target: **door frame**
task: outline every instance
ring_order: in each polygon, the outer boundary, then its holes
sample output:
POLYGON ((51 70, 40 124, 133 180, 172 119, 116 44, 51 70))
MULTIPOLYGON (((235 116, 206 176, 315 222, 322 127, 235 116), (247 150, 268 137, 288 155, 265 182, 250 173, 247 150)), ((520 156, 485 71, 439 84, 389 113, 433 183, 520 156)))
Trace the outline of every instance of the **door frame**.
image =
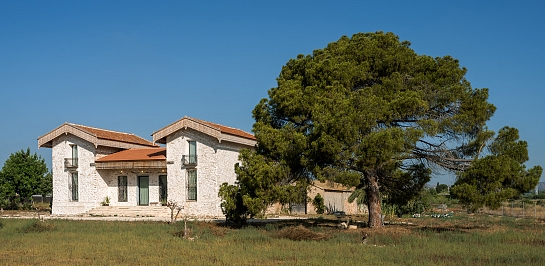
POLYGON ((140 206, 149 206, 149 194, 150 180, 149 175, 140 175, 142 176, 137 176, 138 186, 138 193, 137 204, 140 206), (141 192, 142 194, 142 185, 141 187, 142 178, 147 178, 147 203, 143 204, 142 201, 141 192))

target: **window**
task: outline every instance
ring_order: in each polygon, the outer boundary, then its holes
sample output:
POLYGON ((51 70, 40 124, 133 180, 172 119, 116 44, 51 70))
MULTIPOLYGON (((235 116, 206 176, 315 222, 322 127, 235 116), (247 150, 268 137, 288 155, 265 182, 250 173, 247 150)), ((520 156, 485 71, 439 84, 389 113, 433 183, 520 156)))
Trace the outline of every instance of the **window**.
POLYGON ((72 150, 72 165, 74 166, 78 166, 78 147, 77 145, 73 145, 71 146, 72 150))
POLYGON ((118 202, 126 202, 128 201, 127 192, 127 176, 118 176, 118 202))
POLYGON ((77 145, 70 145, 71 152, 71 156, 69 158, 65 158, 65 167, 70 168, 77 168, 78 166, 78 149, 77 145))
POLYGON ((187 155, 182 155, 182 166, 187 166, 192 167, 197 165, 197 154, 196 141, 188 141, 189 154, 187 155))
POLYGON ((78 192, 78 173, 76 172, 72 172, 71 175, 71 187, 72 197, 72 201, 78 201, 79 197, 78 192))
POLYGON ((187 171, 188 175, 187 182, 187 200, 192 200, 196 201, 197 199, 197 171, 196 169, 192 169, 187 171))
POLYGON ((160 202, 164 202, 167 201, 167 176, 165 175, 160 175, 159 178, 159 198, 160 202))
POLYGON ((196 164, 197 162, 196 142, 197 141, 189 141, 189 164, 196 164))

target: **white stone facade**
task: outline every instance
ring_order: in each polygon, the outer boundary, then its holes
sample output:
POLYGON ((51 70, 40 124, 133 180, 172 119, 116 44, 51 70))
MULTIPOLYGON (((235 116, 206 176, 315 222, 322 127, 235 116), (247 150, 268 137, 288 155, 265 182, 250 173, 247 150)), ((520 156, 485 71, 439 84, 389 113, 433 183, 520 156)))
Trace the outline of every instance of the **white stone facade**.
POLYGON ((85 212, 95 207, 100 203, 99 199, 105 197, 106 184, 100 181, 97 173, 93 166, 96 152, 94 145, 73 135, 68 134, 59 137, 53 140, 52 155, 53 191, 52 214, 73 214, 85 212), (78 158, 78 162, 77 167, 66 167, 65 162, 65 158, 72 158, 72 146, 77 144, 78 158), (78 173, 78 200, 72 200, 72 173, 78 173))
POLYGON ((181 130, 167 137, 167 161, 168 183, 168 192, 169 198, 184 206, 184 212, 193 216, 200 216, 217 217, 223 215, 220 206, 221 200, 218 196, 219 188, 222 183, 226 182, 233 185, 237 177, 233 168, 238 161, 238 153, 241 148, 249 148, 239 144, 227 142, 220 143, 217 139, 203 134, 195 130, 188 129, 186 130, 181 130), (188 170, 197 170, 197 200, 188 200, 187 187, 188 170), (197 162, 196 166, 182 166, 182 155, 189 155, 189 141, 196 141, 197 152, 197 162))
MULTIPOLYGON (((73 215, 85 213, 98 206, 108 197, 110 206, 134 206, 141 205, 139 201, 139 177, 145 176, 149 177, 149 205, 160 203, 159 178, 163 175, 167 175, 167 199, 175 201, 184 207, 184 214, 196 217, 222 217, 221 200, 218 195, 220 185, 225 182, 233 185, 237 177, 233 168, 238 161, 239 150, 243 148, 253 148, 256 140, 248 133, 240 133, 240 136, 219 132, 220 128, 212 127, 208 124, 202 124, 200 120, 185 118, 191 123, 197 123, 200 128, 176 128, 163 135, 161 140, 166 146, 166 160, 164 168, 143 168, 135 169, 103 168, 96 170, 97 160, 130 148, 146 148, 145 144, 139 147, 129 146, 121 140, 109 140, 96 135, 88 138, 89 132, 80 133, 78 125, 66 124, 39 138, 39 146, 52 147, 53 196, 52 215, 73 215), (197 200, 188 200, 188 170, 197 170, 197 200), (182 156, 189 154, 189 141, 196 141, 197 164, 189 166, 182 164, 182 156), (127 201, 119 201, 118 179, 121 175, 127 177, 127 201), (78 174, 78 200, 73 199, 72 190, 72 173, 78 174), (77 145, 77 166, 65 164, 65 158, 72 158, 72 148, 77 145)), ((106 135, 113 132, 103 130, 106 135)), ((150 142, 148 146, 157 147, 150 142)), ((112 134, 122 134, 116 131, 112 134)), ((234 129, 223 127, 227 130, 234 129)))

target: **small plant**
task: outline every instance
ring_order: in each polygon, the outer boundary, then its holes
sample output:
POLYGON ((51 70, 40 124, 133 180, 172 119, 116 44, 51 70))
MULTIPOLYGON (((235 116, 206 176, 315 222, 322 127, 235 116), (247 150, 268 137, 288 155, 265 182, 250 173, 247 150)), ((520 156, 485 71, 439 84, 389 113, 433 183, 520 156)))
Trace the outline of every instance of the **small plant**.
POLYGON ((176 221, 179 214, 184 207, 183 206, 179 206, 177 202, 172 200, 169 200, 166 205, 171 211, 171 223, 175 222, 176 221), (175 215, 174 213, 175 209, 177 211, 175 215))
POLYGON ((21 232, 26 233, 43 232, 48 231, 52 231, 56 228, 53 224, 46 222, 42 220, 32 219, 22 228, 20 230, 21 232))
POLYGON ((323 197, 319 194, 317 194, 314 198, 312 203, 315 207, 317 215, 318 214, 324 214, 325 210, 325 206, 323 197))
MULTIPOLYGON (((169 223, 174 223, 176 220, 182 209, 183 211, 184 207, 185 206, 179 206, 178 203, 170 199, 167 203, 167 208, 168 206, 171 210, 171 222, 169 223), (174 214, 175 209, 176 210, 176 214, 174 216, 174 214)), ((188 217, 186 213, 184 216, 183 214, 184 227, 183 231, 179 234, 184 238, 186 238, 190 239, 190 231, 187 227, 187 223, 188 217)))
POLYGON ((44 211, 49 211, 51 210, 50 205, 49 203, 43 202, 34 202, 33 205, 33 209, 39 212, 44 211))
POLYGON ((109 206, 110 204, 110 197, 108 196, 107 195, 101 203, 102 206, 109 206))

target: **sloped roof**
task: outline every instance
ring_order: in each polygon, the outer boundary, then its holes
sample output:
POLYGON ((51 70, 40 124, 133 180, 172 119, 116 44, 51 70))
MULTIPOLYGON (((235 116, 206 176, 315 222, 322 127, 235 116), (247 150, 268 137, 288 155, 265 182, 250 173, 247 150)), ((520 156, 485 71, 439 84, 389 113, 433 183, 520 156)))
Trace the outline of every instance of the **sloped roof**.
POLYGON ((215 138, 220 142, 223 141, 227 141, 251 146, 255 146, 256 142, 255 136, 242 130, 206 121, 185 116, 183 118, 157 131, 152 134, 154 143, 159 143, 166 144, 166 137, 180 130, 190 128, 215 138))
POLYGON ((38 138, 38 147, 52 147, 52 141, 63 134, 71 134, 79 137, 92 143, 96 146, 104 146, 128 149, 132 148, 147 147, 159 147, 151 142, 134 134, 109 130, 69 123, 64 123, 64 124, 42 136, 38 138))
POLYGON ((196 119, 194 119, 209 125, 212 127, 218 128, 222 133, 234 135, 250 139, 256 140, 256 139, 254 135, 239 129, 226 126, 202 120, 196 119))
POLYGON ((134 149, 125 150, 115 153, 114 153, 96 160, 96 162, 103 162, 126 161, 141 161, 166 160, 166 148, 136 148, 134 149))
POLYGON ((82 129, 91 133, 97 136, 97 138, 105 139, 124 142, 144 145, 149 146, 158 146, 151 142, 136 135, 131 133, 127 133, 114 131, 103 129, 96 128, 82 125, 72 124, 72 125, 82 129))
POLYGON ((352 187, 351 188, 335 182, 329 181, 322 182, 318 180, 314 180, 312 183, 313 186, 320 188, 324 190, 335 191, 342 191, 349 192, 354 191, 354 189, 356 188, 352 187))

